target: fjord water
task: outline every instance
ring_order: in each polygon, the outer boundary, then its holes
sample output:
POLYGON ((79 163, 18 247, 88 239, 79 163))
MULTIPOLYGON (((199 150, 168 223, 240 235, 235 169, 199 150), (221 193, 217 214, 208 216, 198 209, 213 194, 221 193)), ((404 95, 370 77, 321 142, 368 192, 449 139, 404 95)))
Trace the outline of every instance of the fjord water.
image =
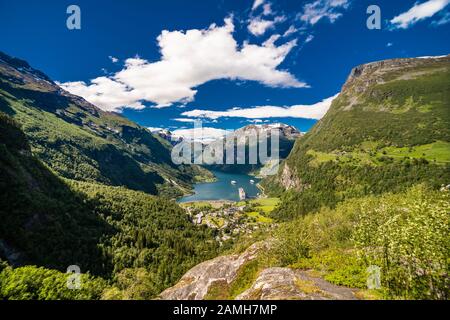
POLYGON ((260 192, 256 185, 260 181, 256 178, 246 174, 229 173, 218 171, 211 171, 216 177, 216 181, 209 183, 202 183, 194 185, 194 190, 195 194, 181 198, 178 202, 186 202, 212 200, 220 200, 239 201, 239 188, 243 188, 246 192, 247 198, 255 198, 258 194, 260 192), (255 184, 251 184, 250 180, 254 180, 255 184), (232 185, 231 181, 236 181, 236 184, 232 185))

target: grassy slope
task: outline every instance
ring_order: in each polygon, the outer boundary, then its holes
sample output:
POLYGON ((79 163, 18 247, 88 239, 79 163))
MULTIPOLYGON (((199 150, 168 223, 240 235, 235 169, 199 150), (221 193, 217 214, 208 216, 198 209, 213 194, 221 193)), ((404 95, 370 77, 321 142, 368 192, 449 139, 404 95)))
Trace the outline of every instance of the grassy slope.
POLYGON ((347 84, 340 96, 335 100, 325 117, 305 136, 297 142, 286 163, 292 169, 304 187, 302 192, 286 192, 273 180, 267 180, 263 183, 266 189, 274 194, 284 193, 282 204, 275 216, 282 219, 287 219, 319 209, 322 205, 335 206, 338 202, 348 198, 393 191, 399 192, 415 184, 424 182, 436 188, 450 181, 450 165, 448 161, 450 152, 450 58, 436 60, 422 60, 391 71, 384 71, 381 76, 375 72, 361 79, 357 78, 347 84), (377 82, 370 83, 374 76, 378 77, 377 82))

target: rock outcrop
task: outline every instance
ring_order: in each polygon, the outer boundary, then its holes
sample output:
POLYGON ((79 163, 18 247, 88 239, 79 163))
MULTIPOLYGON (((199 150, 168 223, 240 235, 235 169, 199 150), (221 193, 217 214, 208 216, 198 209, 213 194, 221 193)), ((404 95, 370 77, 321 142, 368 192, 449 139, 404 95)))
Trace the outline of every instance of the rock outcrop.
MULTIPOLYGON (((312 276, 306 271, 275 267, 261 270, 256 279, 249 288, 237 296, 235 300, 355 300, 355 290, 331 284, 323 279, 312 276)), ((254 244, 243 253, 218 257, 200 264, 188 271, 177 284, 161 293, 159 298, 165 300, 202 300, 207 298, 210 292, 221 288, 225 291, 237 278, 239 270, 245 265, 255 259, 260 252, 268 247, 268 242, 254 244)))
POLYGON ((245 264, 256 258, 259 251, 267 244, 257 243, 249 247, 244 253, 217 257, 217 258, 204 262, 196 266, 187 272, 176 285, 164 291, 160 294, 160 298, 164 300, 201 300, 205 298, 210 288, 215 284, 222 282, 229 284, 234 281, 240 268, 245 264))
POLYGON ((251 287, 240 295, 236 297, 236 300, 352 300, 356 299, 354 295, 355 291, 351 289, 334 285, 320 278, 310 276, 306 271, 293 270, 289 268, 269 268, 262 271, 251 287))
POLYGON ((295 173, 288 165, 289 164, 285 163, 281 174, 279 177, 279 183, 287 190, 293 189, 299 191, 303 188, 302 184, 300 180, 295 173))
POLYGON ((427 73, 428 72, 434 72, 437 70, 431 68, 431 70, 417 72, 420 67, 433 65, 431 64, 450 60, 450 55, 445 56, 428 57, 418 58, 412 58, 392 59, 364 64, 353 68, 347 80, 342 89, 342 94, 348 94, 359 95, 375 85, 398 79, 410 79, 427 73), (399 74, 398 78, 386 78, 386 74, 393 75, 397 73, 399 74))

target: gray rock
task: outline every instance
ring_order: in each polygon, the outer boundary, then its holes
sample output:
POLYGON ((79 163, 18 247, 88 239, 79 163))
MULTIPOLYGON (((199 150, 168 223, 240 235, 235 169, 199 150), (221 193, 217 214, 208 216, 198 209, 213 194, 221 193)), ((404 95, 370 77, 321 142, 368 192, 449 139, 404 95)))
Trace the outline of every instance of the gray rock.
POLYGON ((240 295, 236 297, 236 300, 352 300, 356 299, 354 295, 354 290, 347 288, 334 285, 320 278, 310 276, 307 272, 303 271, 293 270, 289 268, 269 268, 262 271, 251 287, 240 295))
POLYGON ((258 251, 266 245, 261 243, 257 243, 249 247, 244 253, 217 257, 217 258, 204 262, 194 267, 186 273, 176 285, 167 289, 160 294, 160 298, 164 300, 200 300, 204 299, 212 285, 216 283, 225 282, 229 284, 235 279, 240 268, 248 262, 256 258, 258 251))

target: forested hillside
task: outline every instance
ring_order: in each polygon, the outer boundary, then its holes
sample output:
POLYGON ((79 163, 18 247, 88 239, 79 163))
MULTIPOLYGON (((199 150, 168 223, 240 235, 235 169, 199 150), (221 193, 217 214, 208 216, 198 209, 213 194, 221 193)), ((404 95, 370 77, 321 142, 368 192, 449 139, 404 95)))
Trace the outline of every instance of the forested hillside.
POLYGON ((162 139, 154 136, 146 129, 116 114, 102 111, 81 98, 64 91, 43 73, 30 67, 27 62, 8 56, 0 52, 0 109, 20 123, 29 140, 33 153, 42 161, 62 177, 81 181, 94 182, 115 186, 123 186, 129 189, 138 190, 153 194, 162 193, 168 197, 182 194, 190 190, 192 183, 210 175, 207 171, 196 166, 175 166, 171 160, 171 145, 162 139))
MULTIPOLYGON (((204 274, 201 265, 195 269, 206 288, 200 286, 204 298, 249 298, 282 297, 287 299, 329 297, 328 282, 345 289, 346 297, 367 298, 448 299, 448 285, 450 149, 450 56, 438 58, 389 60, 365 65, 355 68, 325 117, 307 134, 297 139, 294 148, 276 176, 263 181, 264 192, 281 198, 274 211, 261 213, 270 227, 241 237, 233 255, 208 262, 208 275, 204 274), (380 288, 367 291, 368 268, 376 265, 381 271, 380 288), (251 259, 235 263, 252 242, 261 241, 264 249, 250 254, 251 259), (225 271, 234 276, 225 280, 220 272, 225 271), (289 284, 288 290, 279 283, 289 284)), ((229 249, 232 241, 220 243, 216 240, 221 230, 193 224, 186 212, 169 198, 188 190, 192 182, 208 176, 206 170, 193 166, 174 166, 170 159, 170 144, 117 114, 103 112, 80 98, 63 91, 46 76, 23 62, 0 53, 0 299, 152 299, 178 281, 188 269, 229 249), (81 290, 68 290, 66 268, 77 264, 83 273, 81 290)), ((174 292, 192 284, 189 279, 169 290, 174 292)))
POLYGON ((125 294, 141 298, 140 293, 150 298, 178 279, 187 268, 216 254, 218 247, 210 230, 194 226, 181 208, 171 201, 123 188, 69 180, 60 178, 33 156, 25 135, 19 128, 18 124, 7 115, 0 113, 0 221, 0 258, 3 262, 2 270, 7 265, 18 267, 24 265, 38 265, 55 271, 31 267, 15 269, 8 267, 0 274, 0 298, 24 298, 28 295, 48 294, 50 299, 65 297, 77 298, 98 297, 107 284, 102 278, 119 287, 111 289, 115 297, 125 294), (64 284, 66 277, 55 270, 64 272, 69 265, 78 265, 83 272, 99 277, 93 283, 86 281, 87 291, 71 293, 64 284), (61 280, 61 287, 48 287, 49 292, 45 293, 38 281, 43 281, 48 277, 61 280), (145 289, 128 289, 141 284, 145 289), (140 279, 123 280, 129 277, 140 276, 140 279))
POLYGON ((0 258, 3 271, 0 275, 0 298, 23 299, 33 298, 48 299, 113 298, 151 298, 178 279, 187 268, 218 253, 218 247, 212 231, 192 225, 183 209, 167 198, 182 194, 191 188, 192 182, 211 176, 206 170, 193 166, 174 166, 170 157, 171 145, 143 128, 116 114, 104 112, 80 98, 63 91, 44 74, 32 68, 25 62, 0 53, 0 221, 0 258), (65 271, 69 265, 78 265, 83 273, 87 273, 84 290, 76 292, 67 289, 65 271), (164 194, 164 198, 152 196, 147 193, 164 194), (60 284, 55 286, 47 285, 48 281, 60 284))
POLYGON ((439 58, 413 59, 400 59, 378 62, 360 66, 353 70, 340 95, 334 100, 330 109, 323 119, 317 123, 309 133, 298 140, 293 150, 277 176, 264 182, 264 186, 269 193, 282 195, 282 204, 273 216, 283 219, 290 219, 306 213, 315 211, 324 205, 332 207, 344 199, 388 192, 400 192, 415 184, 424 183, 436 189, 450 182, 450 56, 439 58))

